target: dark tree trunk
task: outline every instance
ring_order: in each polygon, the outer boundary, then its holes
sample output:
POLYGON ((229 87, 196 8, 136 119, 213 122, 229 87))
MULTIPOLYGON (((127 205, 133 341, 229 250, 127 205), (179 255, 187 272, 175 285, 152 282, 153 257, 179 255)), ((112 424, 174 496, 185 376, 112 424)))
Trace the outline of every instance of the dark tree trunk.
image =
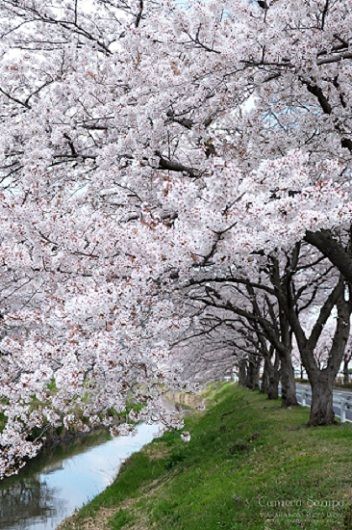
POLYGON ((345 385, 348 385, 349 383, 349 359, 345 358, 344 360, 343 367, 343 380, 345 385))
POLYGON ((333 385, 334 379, 328 376, 326 372, 324 371, 310 379, 312 391, 312 400, 310 412, 309 425, 314 426, 333 424, 335 421, 335 416, 333 408, 333 385))
POLYGON ((259 378, 260 364, 261 363, 256 360, 250 360, 247 371, 247 383, 246 385, 249 389, 254 390, 259 389, 259 378))
POLYGON ((279 371, 275 369, 273 369, 269 377, 269 383, 267 392, 268 398, 268 399, 272 400, 274 399, 278 399, 279 395, 279 371))
POLYGON ((300 365, 300 377, 302 381, 304 378, 304 367, 302 363, 300 365))
POLYGON ((350 253, 341 242, 334 238, 330 230, 321 230, 316 232, 306 231, 305 240, 306 241, 318 249, 341 273, 345 279, 352 285, 352 262, 350 253))
POLYGON ((327 366, 324 370, 313 370, 309 375, 312 391, 312 402, 309 423, 311 425, 325 425, 334 423, 335 417, 333 407, 333 388, 335 379, 342 361, 349 336, 350 326, 350 318, 352 307, 350 302, 344 300, 344 295, 342 292, 342 297, 336 302, 337 314, 336 327, 329 355, 327 366))
POLYGON ((242 386, 246 386, 247 384, 247 361, 245 360, 241 360, 239 363, 239 384, 242 386))
POLYGON ((261 392, 266 394, 267 392, 268 394, 269 384, 269 375, 270 369, 269 362, 266 358, 264 362, 264 367, 262 376, 261 387, 261 392))
POLYGON ((297 406, 298 404, 296 396, 296 385, 294 371, 292 364, 291 356, 290 352, 286 352, 281 359, 281 373, 282 395, 282 405, 286 407, 297 406))
POLYGON ((262 378, 261 391, 267 395, 269 399, 278 399, 279 393, 279 382, 280 378, 279 369, 279 359, 275 352, 274 362, 272 362, 272 355, 268 356, 264 358, 264 368, 262 378))

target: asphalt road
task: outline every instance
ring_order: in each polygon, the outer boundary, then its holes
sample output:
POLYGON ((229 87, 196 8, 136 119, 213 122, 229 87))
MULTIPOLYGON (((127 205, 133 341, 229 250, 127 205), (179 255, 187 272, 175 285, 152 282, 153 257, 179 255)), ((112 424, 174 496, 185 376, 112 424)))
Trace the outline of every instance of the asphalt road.
MULTIPOLYGON (((352 391, 348 390, 335 389, 333 395, 333 404, 335 413, 338 418, 341 414, 341 407, 340 403, 341 399, 344 400, 349 400, 350 404, 350 408, 346 410, 346 418, 348 421, 352 421, 352 391)), ((302 395, 304 391, 308 392, 308 396, 306 400, 307 405, 310 405, 311 401, 311 390, 310 385, 303 384, 297 383, 296 387, 297 391, 297 397, 299 402, 303 401, 302 400, 302 395)))

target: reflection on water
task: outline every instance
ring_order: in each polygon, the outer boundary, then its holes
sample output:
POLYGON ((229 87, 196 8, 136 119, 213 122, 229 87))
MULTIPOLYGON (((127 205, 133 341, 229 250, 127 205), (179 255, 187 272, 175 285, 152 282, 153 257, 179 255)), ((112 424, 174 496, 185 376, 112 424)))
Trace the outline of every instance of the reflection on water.
POLYGON ((0 490, 0 528, 5 529, 13 528, 26 530, 29 526, 28 520, 35 520, 37 519, 48 520, 55 510, 53 507, 54 504, 52 495, 53 493, 48 487, 35 477, 29 478, 19 479, 8 487, 0 490))
POLYGON ((123 461, 155 437, 159 429, 158 425, 141 424, 137 427, 135 435, 113 438, 94 447, 82 449, 82 453, 69 457, 64 457, 59 462, 55 458, 40 465, 40 469, 34 469, 30 467, 22 472, 19 476, 4 480, 0 485, 0 530, 53 530, 59 525, 61 521, 103 490, 113 481, 123 461))

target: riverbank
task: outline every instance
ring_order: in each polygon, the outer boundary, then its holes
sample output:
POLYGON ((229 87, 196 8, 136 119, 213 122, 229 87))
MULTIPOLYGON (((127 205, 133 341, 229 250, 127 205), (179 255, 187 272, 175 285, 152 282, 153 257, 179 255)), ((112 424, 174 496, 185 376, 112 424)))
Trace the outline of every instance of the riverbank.
POLYGON ((59 524, 90 500, 103 491, 114 479, 118 473, 122 462, 152 440, 159 433, 159 425, 139 424, 136 428, 135 436, 111 437, 104 432, 83 440, 79 443, 75 442, 66 449, 61 445, 31 462, 18 474, 0 482, 0 530, 55 530, 59 524))
POLYGON ((300 407, 289 410, 282 409, 279 401, 270 402, 261 394, 248 391, 232 384, 225 384, 208 396, 208 403, 206 412, 195 412, 186 419, 186 429, 191 432, 191 441, 187 444, 181 441, 179 432, 169 432, 130 458, 123 467, 115 482, 62 526, 60 530, 100 530, 117 529, 150 530, 214 530, 218 529, 239 530, 292 530, 296 528, 315 530, 352 530, 352 425, 348 424, 316 428, 307 428, 308 410, 300 407))

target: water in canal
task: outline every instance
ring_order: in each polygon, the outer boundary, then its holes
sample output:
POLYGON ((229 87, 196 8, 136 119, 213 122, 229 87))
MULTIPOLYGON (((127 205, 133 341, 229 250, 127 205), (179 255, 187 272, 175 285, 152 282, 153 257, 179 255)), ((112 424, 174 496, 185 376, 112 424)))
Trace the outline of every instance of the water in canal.
POLYGON ((68 516, 107 487, 116 476, 123 461, 158 435, 159 425, 142 424, 137 426, 135 435, 112 438, 98 441, 94 446, 78 448, 79 453, 69 456, 61 455, 54 451, 53 455, 43 457, 36 462, 27 466, 18 476, 3 480, 0 484, 0 530, 53 530, 68 516))

